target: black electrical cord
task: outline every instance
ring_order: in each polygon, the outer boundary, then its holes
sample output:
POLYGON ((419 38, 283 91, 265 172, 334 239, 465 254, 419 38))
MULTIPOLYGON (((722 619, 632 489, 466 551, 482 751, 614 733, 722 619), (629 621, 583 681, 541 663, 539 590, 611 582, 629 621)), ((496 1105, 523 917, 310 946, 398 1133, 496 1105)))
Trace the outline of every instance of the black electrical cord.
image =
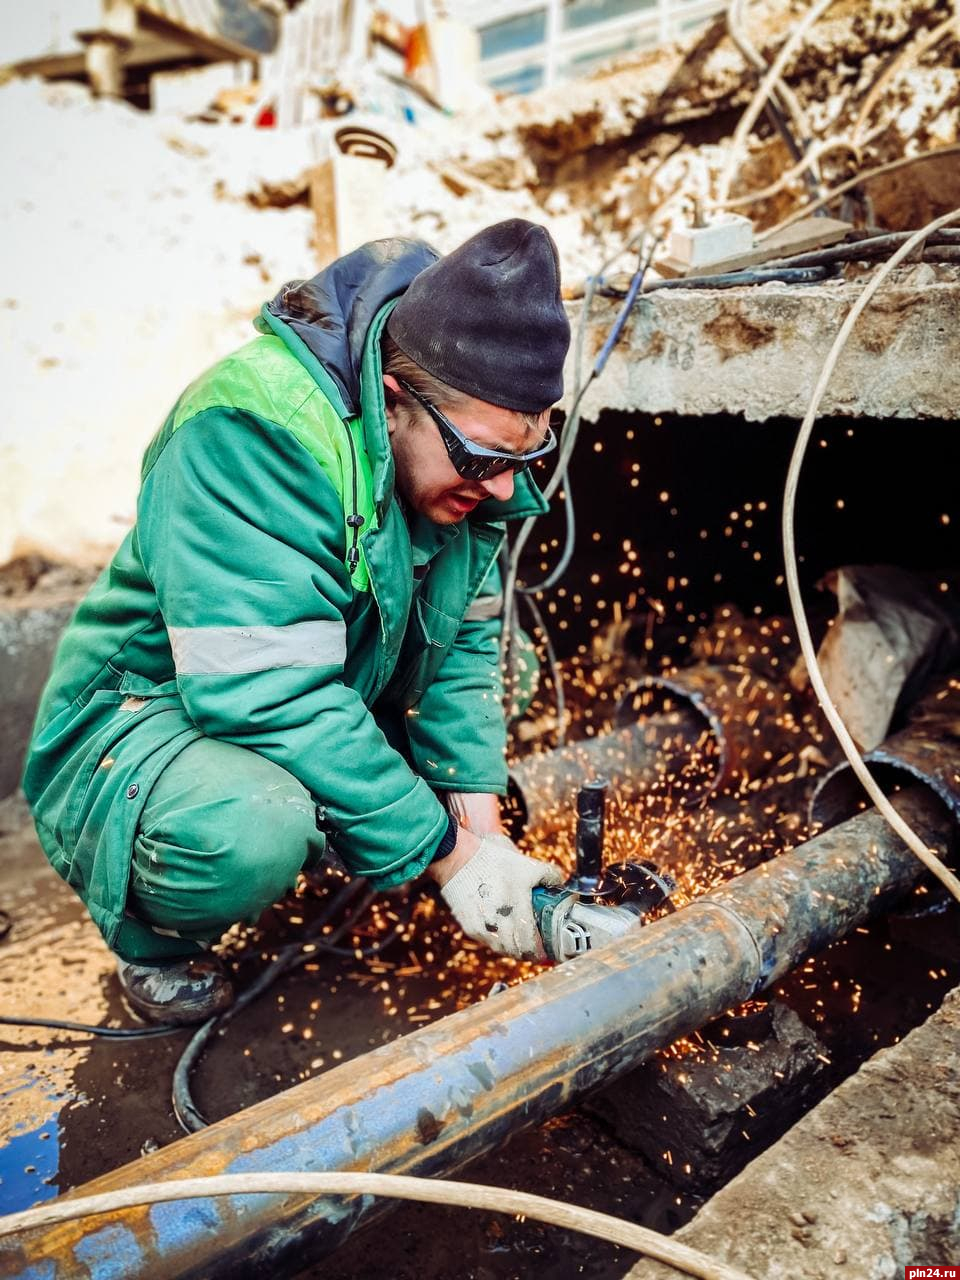
MULTIPOLYGON (((797 139, 787 120, 786 104, 782 97, 783 81, 772 88, 771 93, 764 106, 764 113, 783 140, 792 159, 796 164, 806 156, 811 144, 811 138, 797 139)), ((769 65, 752 43, 742 26, 739 6, 735 3, 729 3, 726 14, 728 34, 748 65, 752 66, 762 79, 768 70, 769 65)), ((820 193, 821 185, 808 166, 803 171, 804 180, 814 199, 820 193)))
MULTIPOLYGON (((908 240, 913 232, 902 232, 886 233, 846 239, 843 243, 777 260, 768 264, 771 269, 796 268, 831 265, 887 256, 908 240)), ((930 234, 909 261, 924 260, 950 262, 960 260, 960 233, 954 228, 930 234)))
MULTIPOLYGON (((581 402, 593 375, 584 383, 580 382, 583 348, 588 318, 598 285, 606 271, 622 256, 639 248, 648 233, 645 227, 636 233, 613 255, 606 259, 595 276, 588 279, 583 301, 578 320, 575 347, 576 390, 564 430, 557 470, 545 488, 544 496, 548 501, 555 489, 563 480, 567 463, 578 433, 581 402)), ((532 515, 524 521, 506 557, 506 569, 503 574, 504 600, 500 646, 500 664, 509 671, 509 654, 514 624, 515 598, 518 592, 516 580, 520 556, 538 517, 532 515)), ((505 691, 505 705, 509 707, 511 693, 509 686, 505 691)), ((534 594, 539 588, 534 586, 528 589, 534 594)))
MULTIPOLYGON (((525 522, 509 555, 507 572, 504 576, 504 607, 501 643, 501 661, 509 671, 510 641, 514 625, 515 599, 524 598, 532 605, 532 597, 554 586, 567 570, 575 549, 576 533, 575 511, 569 474, 569 460, 578 436, 582 401, 588 389, 603 370, 622 333, 642 286, 654 254, 660 243, 660 237, 653 237, 646 256, 642 256, 642 243, 647 233, 644 228, 629 240, 622 250, 603 264, 597 275, 588 281, 578 321, 576 343, 576 368, 577 386, 566 424, 558 468, 544 494, 548 499, 558 484, 563 483, 566 527, 564 549, 556 567, 540 583, 520 586, 516 581, 520 554, 537 517, 531 517, 525 522), (588 315, 603 274, 621 253, 629 252, 636 248, 641 248, 641 255, 623 304, 587 378, 580 382, 583 350, 588 315)), ((539 627, 543 635, 554 683, 557 708, 557 746, 565 743, 563 682, 549 632, 539 610, 534 608, 539 627)), ((508 688, 506 696, 508 704, 513 692, 508 688)))
MULTIPOLYGON (((193 1101, 190 1086, 191 1072, 202 1057, 207 1043, 214 1032, 223 1029, 236 1015, 253 1002, 287 969, 301 956, 304 943, 311 940, 309 936, 284 948, 251 985, 223 1013, 205 1021, 194 1034, 181 1055, 174 1072, 172 1091, 172 1102, 177 1119, 186 1132, 196 1132, 208 1123, 193 1101)), ((318 934, 338 909, 347 905, 365 888, 366 882, 362 877, 346 882, 333 897, 311 931, 311 935, 318 934)), ((351 913, 339 928, 329 935, 334 942, 355 918, 351 913)))
POLYGON ((36 1027, 63 1030, 109 1039, 132 1039, 158 1037, 185 1031, 184 1026, 161 1024, 140 1028, 116 1028, 99 1026, 66 1020, 35 1018, 16 1018, 0 1015, 0 1025, 23 1027, 36 1027))
MULTIPOLYGON (((49 1019, 34 1017, 23 1018, 0 1015, 0 1025, 19 1027, 32 1027, 59 1030, 107 1039, 123 1039, 127 1040, 159 1037, 173 1034, 184 1030, 182 1025, 157 1024, 150 1026, 127 1028, 108 1027, 61 1019, 49 1019)), ((0 940, 4 939, 12 928, 12 920, 8 912, 0 909, 0 940)))
MULTIPOLYGON (((700 290, 723 289, 779 282, 794 284, 815 284, 829 277, 832 273, 827 266, 793 267, 784 266, 780 267, 767 267, 700 276, 686 277, 653 281, 642 290, 644 295, 666 289, 696 289, 700 290)), ((601 291, 607 296, 614 297, 624 296, 623 292, 607 287, 601 291)))
MULTIPOLYGON (((407 921, 403 921, 381 941, 363 948, 350 948, 338 946, 324 938, 317 939, 310 934, 287 947, 282 954, 288 961, 279 969, 275 961, 235 1003, 227 1013, 233 1013, 240 1007, 245 1007, 285 970, 309 961, 317 952, 345 958, 367 958, 379 954, 394 942, 406 926, 407 921), (308 944, 312 946, 310 952, 304 952, 303 947, 308 944)), ((108 1027, 68 1020, 33 1017, 23 1018, 0 1015, 0 1025, 16 1027, 32 1027, 66 1031, 104 1039, 125 1040, 156 1038, 184 1032, 190 1029, 182 1024, 157 1024, 141 1027, 108 1027)), ((338 900, 332 903, 314 929, 322 928, 342 900, 338 894, 338 900)), ((340 937, 360 912, 355 912, 330 937, 340 937)), ((348 884, 363 884, 362 879, 348 884)))
MULTIPOLYGON (((367 909, 377 896, 362 876, 349 881, 334 895, 323 914, 315 923, 309 934, 284 948, 251 985, 221 1014, 208 1020, 196 1031, 184 1050, 173 1074, 172 1101, 177 1119, 186 1133, 196 1132, 207 1126, 208 1122, 193 1101, 190 1082, 192 1072, 200 1060, 212 1035, 220 1031, 239 1013, 251 1004, 271 986, 279 976, 311 960, 317 951, 355 958, 358 950, 335 946, 338 941, 367 909), (315 937, 344 906, 348 909, 346 917, 324 938, 315 937), (311 951, 304 951, 305 945, 311 945, 311 951)), ((361 955, 379 954, 400 936, 409 921, 402 921, 383 941, 361 950, 361 955)))
POLYGON ((557 728, 556 733, 556 744, 559 748, 565 744, 565 717, 566 709, 563 677, 549 631, 537 605, 531 596, 524 594, 522 598, 533 618, 535 626, 539 629, 542 635, 554 689, 557 728))

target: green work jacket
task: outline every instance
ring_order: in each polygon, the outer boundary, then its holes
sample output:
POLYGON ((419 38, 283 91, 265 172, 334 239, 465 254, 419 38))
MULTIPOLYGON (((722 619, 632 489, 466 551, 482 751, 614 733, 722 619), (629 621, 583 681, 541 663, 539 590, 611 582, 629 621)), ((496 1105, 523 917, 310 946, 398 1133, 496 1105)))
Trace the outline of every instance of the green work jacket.
MULTIPOLYGON (((186 389, 145 454, 135 525, 75 615, 60 644, 38 714, 23 782, 43 847, 54 867, 81 895, 110 946, 122 926, 133 840, 144 801, 160 772, 186 745, 205 735, 249 748, 289 770, 313 795, 338 852, 350 870, 386 888, 420 874, 434 854, 448 821, 435 791, 505 792, 505 734, 499 666, 496 560, 506 519, 542 512, 546 505, 527 474, 519 475, 511 502, 484 501, 463 524, 444 528, 404 513, 397 501, 383 396, 379 338, 391 306, 367 292, 368 322, 356 305, 346 318, 337 358, 321 364, 304 323, 272 304, 261 312, 259 336, 186 389), (350 568, 354 513, 363 516, 356 567, 350 568)), ((392 266, 408 263, 410 242, 391 244, 392 266)))

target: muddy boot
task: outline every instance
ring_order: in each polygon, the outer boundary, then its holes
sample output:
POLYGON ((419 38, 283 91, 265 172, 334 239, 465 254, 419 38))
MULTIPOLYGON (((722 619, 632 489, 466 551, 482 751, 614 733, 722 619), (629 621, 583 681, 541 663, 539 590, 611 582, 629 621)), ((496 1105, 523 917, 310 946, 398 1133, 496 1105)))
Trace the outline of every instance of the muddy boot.
POLYGON ((202 1022, 228 1008, 234 1000, 233 987, 219 959, 215 955, 206 954, 151 966, 118 959, 118 974, 125 998, 136 1013, 153 1022, 175 1024, 188 1024, 202 1022))

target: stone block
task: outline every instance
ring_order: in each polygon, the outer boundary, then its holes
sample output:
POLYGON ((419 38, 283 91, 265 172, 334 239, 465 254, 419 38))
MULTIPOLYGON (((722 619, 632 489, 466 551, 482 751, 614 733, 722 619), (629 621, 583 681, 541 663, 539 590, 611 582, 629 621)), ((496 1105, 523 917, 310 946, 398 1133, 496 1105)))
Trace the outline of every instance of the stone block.
POLYGON ((658 1171, 678 1186, 710 1189, 731 1177, 824 1095, 827 1086, 824 1074, 827 1058, 815 1034, 786 1005, 774 1000, 745 1015, 722 1019, 703 1030, 704 1043, 674 1057, 657 1056, 590 1098, 586 1107, 608 1124, 624 1144, 643 1153, 658 1171))
MULTIPOLYGON (((960 991, 948 994, 940 1010, 898 1044, 880 1051, 712 1198, 674 1238, 760 1280, 837 1280, 841 1277, 900 1280, 907 1264, 955 1265, 960 1257, 960 991)), ((675 1270, 645 1259, 630 1271, 628 1280, 675 1280, 675 1270)))

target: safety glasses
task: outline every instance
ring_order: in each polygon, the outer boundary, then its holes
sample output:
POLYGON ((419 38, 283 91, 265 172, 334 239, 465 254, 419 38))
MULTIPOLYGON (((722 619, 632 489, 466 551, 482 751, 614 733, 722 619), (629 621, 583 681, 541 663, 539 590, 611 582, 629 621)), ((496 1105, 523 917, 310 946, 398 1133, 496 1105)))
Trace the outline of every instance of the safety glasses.
POLYGON ((437 426, 452 464, 461 477, 478 482, 485 481, 510 470, 518 472, 528 467, 530 463, 552 452, 557 446, 556 436, 552 428, 548 427, 546 442, 536 449, 519 454, 485 448, 470 440, 437 408, 428 401, 405 380, 398 377, 397 381, 404 391, 415 399, 427 412, 437 426))

